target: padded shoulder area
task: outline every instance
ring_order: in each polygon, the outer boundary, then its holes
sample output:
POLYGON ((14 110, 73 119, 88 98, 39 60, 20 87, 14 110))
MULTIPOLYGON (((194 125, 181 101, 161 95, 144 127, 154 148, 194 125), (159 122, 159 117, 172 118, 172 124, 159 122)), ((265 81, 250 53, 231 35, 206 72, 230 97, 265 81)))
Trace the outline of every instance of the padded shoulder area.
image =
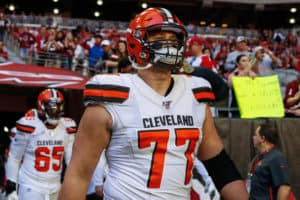
POLYGON ((101 103, 105 102, 110 103, 123 103, 129 97, 129 93, 130 89, 128 85, 126 85, 126 81, 124 81, 124 79, 126 75, 116 74, 107 74, 103 75, 97 75, 90 79, 86 84, 86 88, 84 92, 84 102, 86 106, 90 103, 101 103))

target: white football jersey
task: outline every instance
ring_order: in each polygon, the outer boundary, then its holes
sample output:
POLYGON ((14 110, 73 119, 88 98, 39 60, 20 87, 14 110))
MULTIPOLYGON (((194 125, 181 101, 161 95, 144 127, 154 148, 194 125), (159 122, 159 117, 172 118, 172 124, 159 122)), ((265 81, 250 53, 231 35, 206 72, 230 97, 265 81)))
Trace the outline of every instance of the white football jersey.
POLYGON ((31 188, 42 193, 49 193, 57 192, 60 187, 60 183, 63 158, 64 156, 67 163, 70 161, 72 147, 76 130, 76 122, 69 118, 60 118, 58 126, 54 129, 48 129, 40 119, 36 116, 26 116, 18 120, 16 124, 17 129, 16 134, 11 143, 9 156, 6 168, 6 174, 8 179, 31 188))
POLYGON ((105 199, 123 200, 132 199, 140 200, 145 199, 159 200, 166 199, 172 199, 185 200, 190 198, 191 181, 193 164, 199 145, 202 139, 202 125, 205 118, 205 110, 206 102, 214 100, 214 96, 211 90, 209 83, 204 79, 185 75, 173 75, 174 84, 172 89, 168 95, 162 97, 149 86, 136 74, 117 74, 115 75, 97 75, 88 82, 84 93, 86 105, 97 103, 104 106, 111 115, 113 122, 111 138, 109 146, 106 151, 109 165, 108 174, 104 183, 104 191, 105 199))

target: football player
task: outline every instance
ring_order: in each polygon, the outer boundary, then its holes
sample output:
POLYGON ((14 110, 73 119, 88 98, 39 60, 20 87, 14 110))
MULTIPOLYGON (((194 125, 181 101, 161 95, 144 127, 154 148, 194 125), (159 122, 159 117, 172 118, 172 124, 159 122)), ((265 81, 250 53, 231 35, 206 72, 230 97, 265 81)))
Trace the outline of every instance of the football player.
POLYGON ((39 95, 37 101, 37 109, 31 109, 20 119, 16 123, 16 128, 15 135, 12 139, 8 160, 6 166, 6 172, 7 180, 6 193, 9 199, 14 199, 16 195, 16 183, 19 186, 18 191, 19 200, 26 200, 30 199, 39 200, 56 200, 61 184, 60 182, 61 178, 63 156, 67 164, 70 159, 72 147, 76 130, 76 123, 73 119, 63 117, 64 107, 64 98, 61 92, 55 89, 44 89, 39 95))
POLYGON ((215 99, 208 82, 201 78, 184 75, 172 75, 172 71, 182 66, 184 55, 187 33, 182 23, 169 10, 162 8, 150 8, 137 15, 131 22, 126 34, 129 55, 133 65, 137 70, 137 74, 97 75, 87 82, 84 94, 84 101, 86 108, 81 120, 74 145, 72 159, 66 173, 59 200, 80 200, 84 198, 91 177, 101 152, 106 149, 109 168, 104 185, 104 200, 137 200, 148 199, 157 200, 168 199, 185 200, 190 199, 192 170, 194 158, 198 157, 202 161, 224 199, 233 200, 247 200, 248 196, 245 185, 232 161, 226 153, 215 128, 213 119, 207 103, 215 99))

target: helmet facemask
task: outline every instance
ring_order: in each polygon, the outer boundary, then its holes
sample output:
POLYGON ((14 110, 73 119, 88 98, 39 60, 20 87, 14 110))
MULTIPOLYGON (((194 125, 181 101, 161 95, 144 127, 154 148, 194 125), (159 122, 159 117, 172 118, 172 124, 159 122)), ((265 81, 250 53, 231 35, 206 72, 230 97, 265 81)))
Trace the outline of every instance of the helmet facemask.
POLYGON ((56 100, 49 100, 51 101, 46 101, 42 103, 41 109, 43 112, 45 118, 46 118, 45 122, 50 124, 53 125, 57 124, 59 120, 63 115, 64 114, 63 111, 64 110, 63 107, 64 107, 63 103, 56 100))
POLYGON ((181 67, 184 59, 185 45, 186 33, 183 28, 176 25, 172 25, 168 24, 164 25, 160 24, 156 25, 150 27, 136 30, 137 33, 144 33, 142 34, 133 34, 136 38, 136 39, 140 41, 142 48, 142 50, 139 56, 142 58, 145 57, 146 63, 146 67, 148 63, 149 64, 156 67, 172 69, 181 67), (149 37, 153 34, 161 33, 162 32, 168 32, 176 34, 176 39, 157 39, 150 42, 149 37))

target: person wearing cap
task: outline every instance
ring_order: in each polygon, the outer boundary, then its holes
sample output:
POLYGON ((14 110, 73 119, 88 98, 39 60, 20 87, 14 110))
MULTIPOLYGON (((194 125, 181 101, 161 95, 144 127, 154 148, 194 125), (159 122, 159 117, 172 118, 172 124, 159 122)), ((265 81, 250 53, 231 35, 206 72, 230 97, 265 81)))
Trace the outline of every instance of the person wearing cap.
POLYGON ((279 59, 269 50, 267 46, 256 46, 258 47, 254 48, 253 53, 255 58, 254 65, 257 66, 256 72, 261 76, 265 76, 273 74, 273 68, 274 68, 279 65, 279 59))
POLYGON ((226 70, 230 72, 234 70, 236 65, 236 58, 240 55, 242 54, 250 56, 250 52, 248 51, 247 40, 244 36, 238 36, 236 40, 236 47, 234 51, 228 54, 224 67, 225 69, 226 70))
POLYGON ((114 73, 118 71, 118 62, 120 58, 120 56, 115 53, 112 48, 111 41, 106 39, 102 41, 101 45, 104 51, 103 59, 100 65, 100 67, 102 70, 102 72, 109 73, 114 73))
POLYGON ((206 54, 203 54, 203 43, 202 39, 197 36, 193 36, 188 40, 187 44, 188 42, 189 53, 190 51, 191 56, 187 58, 187 63, 194 67, 203 67, 212 70, 214 66, 214 64, 210 58, 210 56, 206 54))

